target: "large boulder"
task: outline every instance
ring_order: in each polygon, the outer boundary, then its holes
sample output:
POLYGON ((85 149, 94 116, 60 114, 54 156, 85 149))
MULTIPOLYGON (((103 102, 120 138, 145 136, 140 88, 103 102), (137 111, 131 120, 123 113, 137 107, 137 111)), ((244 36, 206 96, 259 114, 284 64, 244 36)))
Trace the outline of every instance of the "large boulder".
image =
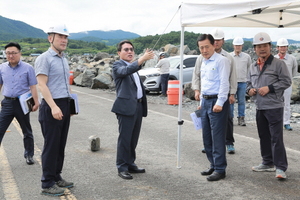
POLYGON ((300 87, 300 76, 295 76, 294 78, 293 76, 292 88, 292 92, 291 99, 295 101, 296 101, 300 100, 300 95, 299 91, 300 87))
POLYGON ((99 54, 98 52, 94 58, 94 61, 98 61, 104 59, 104 58, 108 58, 111 56, 107 53, 103 52, 99 52, 99 54))
POLYGON ((195 93, 193 89, 192 88, 192 84, 190 83, 188 83, 184 85, 184 93, 186 97, 190 99, 195 100, 195 93))
POLYGON ((298 64, 298 72, 300 72, 300 52, 296 51, 296 52, 292 54, 296 59, 298 64))
POLYGON ((96 77, 92 79, 92 82, 91 89, 110 89, 114 87, 114 83, 111 75, 106 73, 101 73, 103 72, 99 73, 96 77))
POLYGON ((179 50, 177 46, 169 44, 167 44, 164 48, 166 53, 167 53, 171 56, 179 55, 179 50))
POLYGON ((95 69, 85 69, 83 73, 79 74, 74 80, 74 83, 79 86, 87 87, 91 87, 92 83, 92 79, 95 78, 96 73, 97 73, 95 69))

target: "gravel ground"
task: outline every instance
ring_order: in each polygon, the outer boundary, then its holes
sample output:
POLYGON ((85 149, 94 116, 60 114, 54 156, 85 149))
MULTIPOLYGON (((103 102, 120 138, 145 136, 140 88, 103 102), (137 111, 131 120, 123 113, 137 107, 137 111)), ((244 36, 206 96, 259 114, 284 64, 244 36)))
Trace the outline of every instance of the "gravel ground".
MULTIPOLYGON (((300 130, 300 103, 296 101, 296 103, 291 104, 291 126, 293 130, 299 132, 300 130)), ((245 120, 247 124, 249 124, 256 125, 255 118, 256 111, 256 107, 254 103, 249 100, 248 100, 246 104, 245 116, 245 120)), ((167 97, 159 97, 159 94, 155 93, 151 93, 147 95, 147 99, 149 103, 168 105, 167 102, 167 97)), ((192 100, 183 96, 183 100, 182 109, 187 110, 185 111, 191 112, 195 111, 196 108, 199 103, 198 101, 192 100)), ((234 123, 237 124, 237 118, 236 120, 237 114, 237 108, 238 104, 236 102, 235 104, 234 123)))

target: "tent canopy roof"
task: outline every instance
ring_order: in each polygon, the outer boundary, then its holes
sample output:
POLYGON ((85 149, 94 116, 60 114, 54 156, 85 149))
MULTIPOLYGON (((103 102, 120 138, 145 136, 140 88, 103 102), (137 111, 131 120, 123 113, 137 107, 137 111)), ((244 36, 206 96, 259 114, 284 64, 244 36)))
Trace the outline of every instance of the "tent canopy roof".
POLYGON ((245 0, 217 1, 198 0, 197 3, 181 3, 181 26, 186 27, 194 27, 198 26, 205 27, 252 27, 277 28, 300 27, 300 1, 294 0, 245 0))

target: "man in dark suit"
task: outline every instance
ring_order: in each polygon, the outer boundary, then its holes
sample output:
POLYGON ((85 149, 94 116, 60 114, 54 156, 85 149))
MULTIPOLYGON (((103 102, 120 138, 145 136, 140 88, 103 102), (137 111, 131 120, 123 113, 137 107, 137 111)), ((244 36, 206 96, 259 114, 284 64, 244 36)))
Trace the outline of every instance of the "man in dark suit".
POLYGON ((117 156, 116 163, 118 170, 118 175, 124 179, 131 179, 134 177, 129 173, 145 173, 145 169, 136 167, 138 166, 135 164, 136 154, 135 150, 137 145, 142 122, 142 117, 147 117, 147 102, 144 87, 137 72, 141 67, 144 62, 154 57, 154 53, 147 49, 143 56, 141 56, 138 60, 134 61, 134 47, 130 41, 124 40, 117 45, 119 58, 121 59, 113 64, 113 77, 115 82, 117 97, 113 105, 112 110, 117 116, 119 127, 119 135, 117 147, 117 156))

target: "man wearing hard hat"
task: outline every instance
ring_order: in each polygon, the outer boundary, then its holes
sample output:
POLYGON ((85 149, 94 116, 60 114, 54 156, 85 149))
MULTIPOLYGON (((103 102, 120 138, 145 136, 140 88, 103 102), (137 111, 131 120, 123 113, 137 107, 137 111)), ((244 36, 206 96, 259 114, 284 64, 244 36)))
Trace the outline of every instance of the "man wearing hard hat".
MULTIPOLYGON (((282 38, 277 41, 277 46, 278 54, 273 57, 275 57, 280 59, 284 61, 286 64, 288 68, 291 79, 297 74, 298 66, 296 58, 288 53, 288 44, 289 46, 287 39, 283 38, 282 38)), ((285 130, 292 131, 292 127, 290 125, 290 115, 291 117, 290 103, 292 91, 292 86, 291 86, 285 90, 284 93, 284 103, 285 101, 283 120, 285 130)))
POLYGON ((254 49, 258 57, 257 61, 250 66, 247 85, 247 93, 252 96, 256 105, 256 120, 259 138, 260 138, 260 148, 262 159, 262 163, 257 166, 252 167, 252 170, 258 172, 271 172, 276 171, 275 177, 279 179, 286 179, 286 175, 285 172, 288 166, 286 152, 283 140, 283 116, 284 98, 283 96, 284 90, 291 86, 291 78, 288 69, 283 61, 276 58, 271 54, 271 41, 270 37, 267 33, 261 32, 254 36, 253 41, 254 49))
MULTIPOLYGON (((215 51, 225 57, 230 61, 230 76, 229 78, 230 84, 229 99, 228 97, 229 103, 230 105, 235 103, 235 96, 237 89, 236 65, 235 61, 231 55, 226 51, 222 48, 224 41, 225 35, 222 29, 218 28, 211 30, 211 35, 214 37, 215 41, 214 45, 215 47, 215 51)), ((226 134, 226 143, 227 151, 230 155, 235 153, 234 142, 235 142, 233 134, 233 114, 232 116, 230 112, 228 112, 228 120, 226 134)))
POLYGON ((159 61, 155 67, 158 68, 159 68, 161 80, 160 79, 161 90, 162 92, 160 96, 163 97, 167 97, 167 92, 169 77, 170 64, 169 60, 165 58, 165 53, 163 52, 162 51, 159 55, 159 61))
POLYGON ((64 180, 61 176, 64 160, 65 150, 70 122, 70 101, 69 70, 68 62, 63 52, 67 47, 69 32, 65 25, 57 25, 49 28, 48 32, 48 40, 50 44, 50 48, 36 59, 35 64, 35 71, 38 83, 38 87, 43 97, 39 111, 39 120, 45 142, 44 143, 41 159, 42 159, 42 168, 43 172, 42 177, 42 190, 41 194, 53 196, 59 196, 64 194, 66 188, 73 187, 73 183, 64 180))
MULTIPOLYGON (((235 37, 233 41, 233 43, 234 51, 229 54, 234 58, 236 64, 237 82, 238 82, 236 95, 238 102, 238 125, 242 126, 246 126, 245 119, 245 100, 246 88, 247 76, 249 68, 251 64, 252 63, 251 58, 247 53, 242 52, 244 41, 242 37, 235 37)), ((230 111, 232 119, 234 116, 234 104, 230 104, 230 111)))

